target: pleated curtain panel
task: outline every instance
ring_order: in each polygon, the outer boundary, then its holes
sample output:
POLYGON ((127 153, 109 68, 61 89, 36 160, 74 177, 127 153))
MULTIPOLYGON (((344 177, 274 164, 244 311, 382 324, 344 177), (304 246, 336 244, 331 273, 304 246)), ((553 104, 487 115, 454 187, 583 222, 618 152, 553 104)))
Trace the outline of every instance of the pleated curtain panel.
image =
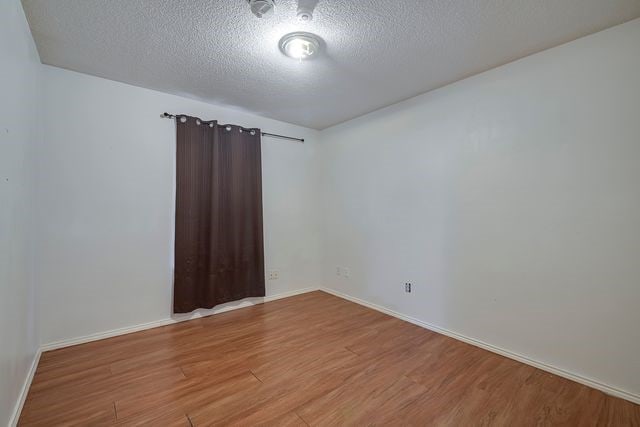
POLYGON ((203 121, 195 117, 176 115, 177 148, 174 298, 174 313, 187 313, 199 308, 211 308, 219 304, 249 297, 265 296, 261 169, 261 134, 259 129, 247 129, 231 125, 221 125, 214 121, 203 121))

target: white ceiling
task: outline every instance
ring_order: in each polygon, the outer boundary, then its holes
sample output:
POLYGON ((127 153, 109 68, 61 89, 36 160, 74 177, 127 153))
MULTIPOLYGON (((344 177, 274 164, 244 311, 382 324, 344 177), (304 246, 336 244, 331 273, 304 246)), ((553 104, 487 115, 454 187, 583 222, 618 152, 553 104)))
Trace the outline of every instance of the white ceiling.
POLYGON ((640 0, 318 0, 312 23, 300 23, 295 19, 298 0, 277 0, 276 13, 269 18, 258 19, 252 15, 245 0, 22 0, 43 63, 162 91, 196 98, 213 103, 237 107, 269 117, 313 128, 321 129, 533 53, 635 18, 640 17, 640 0), (278 41, 282 35, 295 30, 312 31, 326 41, 326 51, 317 59, 301 63, 283 56, 278 49, 278 41))

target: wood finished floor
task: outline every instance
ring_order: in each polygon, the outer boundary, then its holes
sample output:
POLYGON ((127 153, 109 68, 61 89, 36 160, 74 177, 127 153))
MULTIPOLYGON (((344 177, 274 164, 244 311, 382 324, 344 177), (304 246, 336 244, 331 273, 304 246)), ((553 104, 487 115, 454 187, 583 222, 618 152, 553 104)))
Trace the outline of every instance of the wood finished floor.
POLYGON ((640 425, 640 407, 571 381, 438 334, 322 292, 314 292, 222 314, 44 353, 41 359, 20 420, 20 425, 84 425, 127 425, 174 426, 243 425, 313 426, 320 425, 500 425, 517 426, 540 425, 640 425))

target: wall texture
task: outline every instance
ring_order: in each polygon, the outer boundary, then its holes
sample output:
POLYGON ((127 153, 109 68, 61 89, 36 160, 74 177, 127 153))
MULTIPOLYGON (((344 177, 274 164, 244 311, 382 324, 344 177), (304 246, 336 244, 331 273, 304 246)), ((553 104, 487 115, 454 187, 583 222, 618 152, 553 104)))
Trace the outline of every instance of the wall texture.
POLYGON ((640 197, 640 20, 636 20, 529 57, 323 131, 321 152, 324 169, 325 286, 443 328, 640 396, 640 197), (349 267, 350 277, 336 276, 336 267, 349 267), (404 293, 404 282, 413 282, 413 293, 404 293))
POLYGON ((10 421, 21 390, 24 384, 38 347, 35 305, 34 255, 32 245, 34 221, 33 211, 35 190, 34 155, 39 134, 38 115, 38 104, 40 73, 39 59, 20 3, 16 0, 0 1, 0 212, 0 425, 5 425, 10 421))
POLYGON ((45 142, 39 152, 40 181, 38 194, 40 310, 42 343, 49 343, 169 318, 171 314, 175 164, 175 126, 173 121, 159 118, 161 112, 183 113, 251 127, 260 127, 269 132, 306 138, 305 143, 263 138, 263 190, 266 269, 280 269, 280 279, 267 282, 267 295, 274 295, 320 284, 320 223, 316 200, 318 177, 315 159, 318 132, 272 120, 183 98, 43 65, 44 95, 43 99, 45 142))

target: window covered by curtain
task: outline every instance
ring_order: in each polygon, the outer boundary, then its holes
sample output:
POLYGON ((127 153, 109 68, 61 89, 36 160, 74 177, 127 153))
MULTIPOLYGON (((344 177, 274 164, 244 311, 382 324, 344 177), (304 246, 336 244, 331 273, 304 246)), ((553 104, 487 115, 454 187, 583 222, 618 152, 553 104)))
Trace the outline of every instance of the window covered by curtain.
POLYGON ((244 129, 238 126, 220 125, 216 121, 207 122, 193 117, 176 116, 177 142, 174 302, 174 313, 190 312, 198 308, 210 308, 219 304, 244 298, 265 296, 261 169, 261 135, 259 129, 244 129))

